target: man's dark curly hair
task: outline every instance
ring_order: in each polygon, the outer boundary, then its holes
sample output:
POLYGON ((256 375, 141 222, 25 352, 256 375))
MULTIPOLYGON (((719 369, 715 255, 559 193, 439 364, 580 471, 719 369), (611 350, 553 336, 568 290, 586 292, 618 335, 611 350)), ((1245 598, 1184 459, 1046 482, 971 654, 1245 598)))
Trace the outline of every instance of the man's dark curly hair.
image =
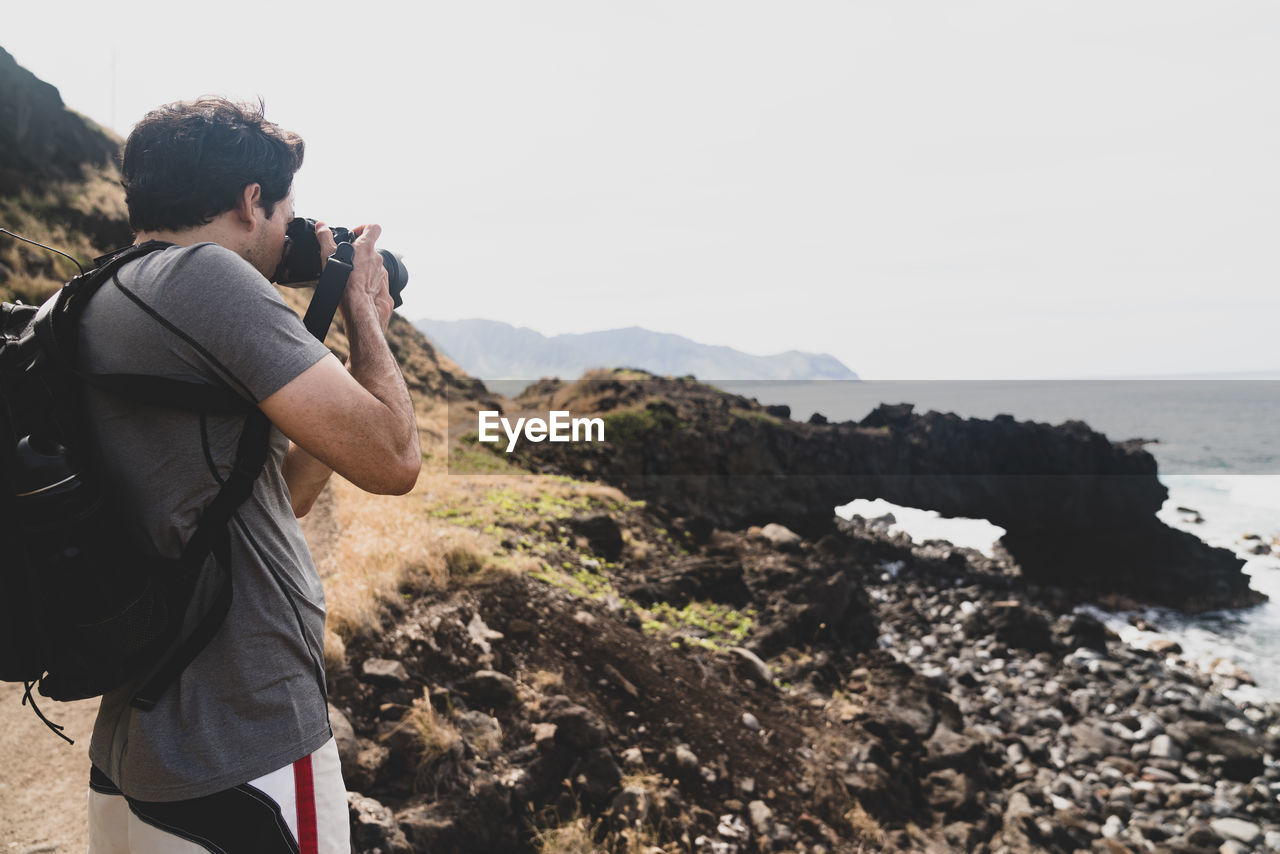
POLYGON ((169 103, 150 112, 134 127, 126 142, 122 160, 122 182, 133 230, 181 230, 202 225, 235 206, 244 187, 255 182, 261 185, 263 206, 270 217, 276 204, 288 195, 294 175, 303 162, 304 144, 300 137, 264 119, 262 102, 255 105, 233 102, 222 98, 204 97, 194 101, 169 103))

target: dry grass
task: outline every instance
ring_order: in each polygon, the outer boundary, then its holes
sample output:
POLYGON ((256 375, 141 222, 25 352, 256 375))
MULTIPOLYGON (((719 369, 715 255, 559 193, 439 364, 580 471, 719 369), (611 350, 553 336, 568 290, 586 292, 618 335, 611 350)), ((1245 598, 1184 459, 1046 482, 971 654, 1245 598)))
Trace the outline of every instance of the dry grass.
MULTIPOLYGON (((24 191, 12 197, 0 198, 0 225, 25 237, 66 252, 84 264, 115 246, 95 246, 84 232, 68 222, 68 217, 88 217, 127 222, 123 193, 114 167, 86 168, 82 181, 51 182, 38 191, 24 191)), ((18 298, 33 304, 41 301, 78 272, 74 264, 60 256, 0 234, 0 263, 9 271, 9 278, 0 285, 0 296, 7 300, 18 298)))
POLYGON ((518 693, 521 703, 531 714, 535 714, 541 710, 543 702, 550 696, 564 693, 564 680, 562 672, 543 669, 537 669, 525 674, 518 684, 518 693))
MULTIPOLYGON (((377 625, 387 601, 399 595, 401 587, 410 584, 425 586, 431 580, 433 568, 430 533, 413 501, 391 496, 370 495, 337 477, 329 486, 334 492, 337 539, 319 569, 326 582, 330 629, 341 637, 350 638, 362 629, 377 625)), ((434 567, 437 581, 443 580, 443 566, 434 567)))
MULTIPOLYGON (((685 850, 679 842, 668 842, 665 847, 659 844, 659 833, 649 821, 642 822, 637 818, 634 826, 620 827, 617 817, 591 819, 576 812, 570 819, 536 831, 535 838, 540 854, 582 854, 586 852, 608 852, 612 854, 663 854, 685 850)), ((650 814, 659 809, 661 798, 658 793, 663 783, 663 776, 653 773, 627 775, 622 781, 623 788, 638 787, 647 791, 651 802, 650 814)))
POLYGON ((846 812, 843 817, 853 834, 855 841, 862 845, 876 846, 875 851, 887 843, 888 839, 886 834, 878 821, 859 804, 855 803, 853 807, 846 812))
MULTIPOLYGON (((423 474, 414 490, 405 496, 384 496, 368 494, 341 478, 333 477, 330 486, 334 502, 335 540, 318 570, 325 580, 329 631, 341 638, 349 638, 375 628, 381 621, 386 603, 406 592, 445 586, 449 575, 443 557, 452 548, 469 548, 477 552, 492 549, 492 544, 483 540, 474 532, 442 526, 425 511, 424 488, 431 476, 423 474)), ((420 420, 420 430, 433 426, 420 420)))
POLYGON ((590 854, 607 850, 594 842, 594 825, 585 818, 578 818, 561 826, 542 830, 536 834, 536 843, 539 854, 590 854))
POLYGON ((638 561, 644 561, 654 552, 656 547, 647 541, 628 538, 624 535, 625 545, 626 550, 631 559, 638 561))
POLYGON ((441 790, 451 788, 461 780, 464 751, 464 741, 458 730, 448 718, 435 710, 426 691, 423 696, 416 699, 398 726, 411 728, 419 752, 415 768, 414 787, 416 791, 437 795, 441 790))
POLYGON ((450 579, 468 579, 474 577, 483 571, 489 563, 490 555, 481 553, 478 549, 464 545, 452 547, 444 556, 444 561, 450 579))
POLYGON ((495 572, 528 568, 517 562, 501 562, 496 538, 473 529, 432 517, 422 484, 407 496, 379 496, 366 493, 337 477, 332 484, 339 535, 319 569, 326 582, 330 630, 345 639, 378 627, 389 601, 451 586, 450 581, 487 579, 495 572))
MULTIPOLYGON (((501 546, 503 541, 536 525, 552 522, 594 507, 625 505, 628 498, 614 487, 527 474, 450 474, 444 436, 448 436, 448 406, 435 398, 420 397, 415 401, 424 460, 423 470, 414 489, 407 496, 379 496, 365 493, 337 476, 331 482, 335 533, 318 566, 326 585, 329 634, 343 641, 377 629, 387 614, 389 603, 452 587, 489 583, 505 574, 526 572, 543 567, 537 556, 501 546)), ((286 293, 287 300, 297 309, 304 307, 306 294, 286 293)), ((339 655, 340 645, 331 643, 333 658, 339 655)))
MULTIPOLYGON (((442 453, 428 458, 414 490, 406 496, 369 495, 337 476, 331 481, 337 537, 319 566, 326 585, 330 630, 345 640, 377 627, 386 612, 387 603, 398 598, 473 583, 488 583, 504 573, 522 573, 541 566, 535 556, 505 552, 500 543, 508 531, 503 524, 519 527, 539 523, 543 517, 563 517, 591 505, 625 503, 626 497, 615 488, 534 475, 450 475, 442 453)), ((420 429, 427 449, 427 436, 444 434, 444 428, 420 414, 420 429)), ((438 416, 444 412, 438 407, 427 410, 438 416)))
POLYGON ((539 669, 532 672, 528 677, 530 685, 540 693, 559 692, 563 690, 564 684, 563 673, 558 671, 551 671, 543 669, 539 669))
POLYGON ((535 836, 538 854, 664 854, 668 851, 682 850, 673 843, 666 848, 657 845, 653 833, 645 829, 626 829, 616 832, 601 832, 602 821, 578 817, 556 827, 539 830, 535 836), (598 835, 602 841, 594 841, 598 835))
POLYGON ((455 726, 444 716, 435 710, 428 697, 424 695, 415 701, 403 720, 405 725, 413 727, 418 738, 421 751, 419 759, 421 765, 430 764, 451 753, 461 744, 462 738, 455 726))
POLYGON ((326 672, 335 672, 342 669, 346 661, 346 646, 343 638, 334 632, 326 628, 324 636, 324 650, 323 655, 326 672))

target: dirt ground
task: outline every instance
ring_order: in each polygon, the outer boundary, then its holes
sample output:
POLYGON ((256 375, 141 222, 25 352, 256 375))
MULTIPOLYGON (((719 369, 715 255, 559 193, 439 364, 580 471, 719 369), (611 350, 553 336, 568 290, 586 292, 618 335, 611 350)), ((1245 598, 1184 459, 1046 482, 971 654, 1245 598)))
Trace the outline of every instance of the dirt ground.
POLYGON ((85 816, 89 768, 88 747, 98 699, 61 704, 44 698, 40 705, 41 711, 54 722, 65 726, 64 732, 76 742, 71 746, 51 732, 28 707, 22 705, 23 686, 12 683, 0 683, 0 854, 34 854, 46 852, 83 852, 88 848, 85 816))

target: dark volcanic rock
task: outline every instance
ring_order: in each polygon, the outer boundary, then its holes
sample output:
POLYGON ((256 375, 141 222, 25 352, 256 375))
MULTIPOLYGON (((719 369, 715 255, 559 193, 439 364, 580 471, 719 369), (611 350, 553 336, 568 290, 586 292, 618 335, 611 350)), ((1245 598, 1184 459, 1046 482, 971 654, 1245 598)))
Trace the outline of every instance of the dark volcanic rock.
POLYGON ((856 498, 882 498, 901 505, 935 510, 945 516, 988 519, 1008 532, 1001 543, 1029 580, 1072 589, 1087 598, 1110 594, 1187 609, 1247 605, 1262 598, 1250 589, 1239 558, 1165 525, 1154 516, 1168 495, 1156 476, 1156 463, 1139 441, 1113 443, 1078 420, 1056 425, 1016 421, 1008 415, 984 421, 935 412, 917 414, 910 403, 879 407, 860 423, 816 424, 777 419, 757 403, 698 384, 654 377, 627 382, 605 374, 525 392, 520 401, 526 406, 571 407, 576 414, 600 413, 605 418, 607 442, 592 444, 525 444, 522 460, 534 469, 603 478, 675 516, 702 515, 724 530, 777 521, 813 540, 833 526, 832 508, 856 498))
POLYGON ((410 854, 413 850, 390 810, 377 801, 354 792, 348 792, 348 802, 352 831, 352 841, 354 849, 359 852, 379 850, 388 854, 410 854))
POLYGON ((572 531, 586 540, 592 552, 610 561, 616 561, 621 555, 624 545, 621 531, 616 521, 605 512, 572 518, 567 523, 572 531))
MULTIPOLYGON (((57 90, 17 64, 13 57, 0 47, 0 201, 8 201, 33 219, 45 221, 59 242, 84 237, 92 247, 90 255, 127 244, 133 240, 115 164, 120 142, 114 135, 65 107, 57 90)), ((61 279, 47 253, 22 250, 24 272, 55 280, 61 279)), ((22 219, 4 223, 11 228, 21 223, 22 219)))
POLYGON ((766 656, 773 655, 792 644, 827 640, 838 641, 843 648, 853 651, 865 651, 873 646, 878 624, 862 585, 853 575, 843 570, 826 577, 806 575, 777 595, 759 617, 759 628, 747 647, 753 652, 766 656))
POLYGON ((547 704, 547 720, 556 726, 555 742, 575 750, 582 751, 598 747, 604 742, 607 732, 604 723, 590 711, 582 706, 572 703, 567 697, 556 696, 547 704))
POLYGON ((976 611, 968 616, 963 623, 966 635, 971 638, 991 635, 1006 646, 1020 648, 1033 653, 1053 651, 1054 645, 1049 623, 1044 615, 1017 601, 1004 601, 976 611))
POLYGON ((571 778, 582 787, 583 792, 589 802, 599 806, 609 801, 620 785, 623 776, 609 749, 605 746, 590 751, 580 758, 570 773, 571 778))
POLYGON ((1073 614, 1063 620, 1060 628, 1061 642, 1068 650, 1083 647, 1104 652, 1111 634, 1103 623, 1094 617, 1086 614, 1073 614))
POLYGON ((371 658, 362 663, 361 677, 368 682, 386 687, 396 687, 403 684, 409 680, 409 676, 405 667, 400 661, 376 658, 371 658))
POLYGON ((739 606, 750 600, 751 594, 745 583, 742 564, 736 560, 724 557, 709 558, 690 558, 674 562, 671 566, 652 572, 641 581, 626 586, 623 591, 627 596, 644 605, 665 602, 681 608, 693 599, 704 599, 739 606))
POLYGON ((1188 720, 1175 722, 1169 726, 1169 735, 1185 750, 1217 755, 1222 757, 1222 773, 1226 778, 1243 782, 1250 780, 1263 772, 1264 766, 1263 756, 1259 754, 1255 740, 1233 731, 1221 725, 1203 721, 1188 720))
POLYGON ((491 670, 480 670, 459 684, 461 691, 471 700, 487 706, 500 706, 516 702, 518 698, 518 689, 514 680, 502 673, 491 670))

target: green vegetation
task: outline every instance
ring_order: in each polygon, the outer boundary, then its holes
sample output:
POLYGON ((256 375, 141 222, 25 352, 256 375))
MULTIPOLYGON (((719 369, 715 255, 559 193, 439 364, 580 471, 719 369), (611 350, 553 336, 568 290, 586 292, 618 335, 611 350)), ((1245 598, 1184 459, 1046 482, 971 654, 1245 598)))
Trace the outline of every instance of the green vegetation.
POLYGON ((728 646, 740 645, 750 634, 754 627, 754 619, 758 613, 754 607, 741 611, 717 603, 694 601, 679 609, 667 603, 658 603, 648 610, 650 615, 643 625, 645 632, 655 635, 692 630, 702 634, 681 634, 681 640, 685 643, 717 652, 728 646))
POLYGON ((622 597, 606 576, 597 570, 587 566, 576 568, 568 561, 562 563, 562 569, 556 569, 544 562, 541 570, 531 571, 530 576, 550 585, 562 589, 579 598, 600 601, 613 597, 623 602, 624 606, 637 610, 638 606, 622 597))
POLYGON ((627 409, 606 413, 601 416, 605 425, 605 435, 608 442, 626 443, 639 437, 659 430, 667 431, 684 426, 671 406, 664 402, 655 401, 648 404, 642 409, 627 409))
POLYGON ((601 509, 617 510, 624 508, 620 503, 586 495, 564 495, 552 490, 542 490, 526 493, 509 486, 501 486, 485 492, 477 504, 436 506, 428 510, 428 515, 434 518, 450 520, 486 533, 496 533, 499 528, 528 529, 551 520, 557 521, 601 509))
POLYGON ((511 462, 507 456, 499 452, 494 452, 489 446, 478 444, 478 435, 473 432, 462 437, 458 445, 451 449, 448 460, 448 469, 451 474, 520 474, 526 472, 511 462), (467 437, 473 437, 469 442, 467 437))
POLYGON ((750 424, 753 423, 763 423, 772 425, 781 424, 783 420, 763 410, 747 409, 749 410, 736 410, 733 414, 733 420, 750 424))
POLYGON ((649 380, 654 379, 656 376, 645 371, 633 368, 620 367, 612 369, 609 375, 610 378, 615 379, 636 381, 649 380))
POLYGON ((599 506, 592 498, 583 495, 573 496, 558 495, 548 491, 538 491, 532 495, 524 494, 510 488, 501 488, 487 493, 486 504, 495 512, 497 524, 510 525, 522 523, 528 524, 545 519, 562 520, 588 511, 599 506))
POLYGON ((530 572, 530 576, 579 598, 600 601, 611 599, 621 603, 622 607, 638 614, 642 620, 642 630, 647 634, 655 636, 675 635, 671 646, 689 645, 719 653, 729 646, 741 645, 750 635, 755 625, 756 609, 751 608, 741 611, 718 603, 694 601, 679 609, 665 601, 646 608, 621 594, 600 568, 584 564, 576 567, 572 562, 564 561, 559 569, 544 561, 541 569, 530 572))

